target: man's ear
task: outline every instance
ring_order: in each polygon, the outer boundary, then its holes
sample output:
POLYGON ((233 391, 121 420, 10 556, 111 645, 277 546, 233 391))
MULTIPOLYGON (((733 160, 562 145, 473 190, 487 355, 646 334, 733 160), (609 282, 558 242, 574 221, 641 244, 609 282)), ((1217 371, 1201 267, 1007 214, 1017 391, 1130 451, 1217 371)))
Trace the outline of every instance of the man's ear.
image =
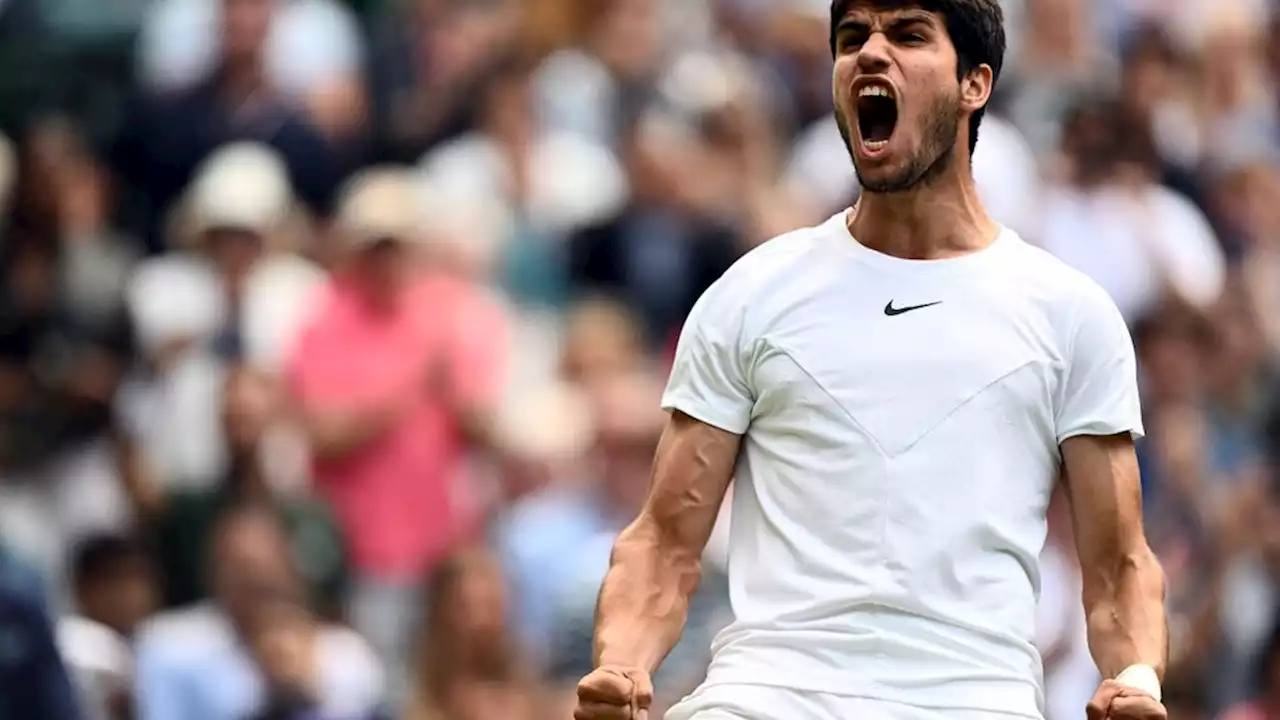
POLYGON ((963 109, 971 113, 985 107, 990 99, 994 85, 993 80, 994 76, 991 67, 986 64, 982 64, 968 72, 961 81, 960 94, 960 102, 963 109))

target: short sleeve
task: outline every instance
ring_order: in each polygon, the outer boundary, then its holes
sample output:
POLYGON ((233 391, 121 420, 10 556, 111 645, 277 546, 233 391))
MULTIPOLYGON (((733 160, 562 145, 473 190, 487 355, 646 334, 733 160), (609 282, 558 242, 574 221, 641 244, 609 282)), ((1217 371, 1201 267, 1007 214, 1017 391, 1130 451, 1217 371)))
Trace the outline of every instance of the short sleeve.
POLYGON ((1058 442, 1080 435, 1113 435, 1128 432, 1137 440, 1143 436, 1135 353, 1131 337, 1117 306, 1100 287, 1089 281, 1081 295, 1074 321, 1074 331, 1069 341, 1066 366, 1056 416, 1056 431, 1058 442))
POLYGON ((742 342, 743 304, 732 291, 732 275, 722 278, 712 285, 694 306, 681 332, 670 377, 662 399, 663 410, 677 410, 705 423, 735 434, 743 434, 748 428, 754 403, 745 368, 747 354, 742 342))

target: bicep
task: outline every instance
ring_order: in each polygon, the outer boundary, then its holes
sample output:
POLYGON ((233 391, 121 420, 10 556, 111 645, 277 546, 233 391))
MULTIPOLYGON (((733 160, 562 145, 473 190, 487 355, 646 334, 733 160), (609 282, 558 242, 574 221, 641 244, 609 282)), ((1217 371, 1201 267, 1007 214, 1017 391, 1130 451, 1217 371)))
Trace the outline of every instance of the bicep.
POLYGON ((660 534, 663 543, 700 554, 711 534, 732 477, 740 446, 741 436, 702 422, 680 411, 673 411, 660 440, 656 456, 650 490, 641 516, 651 521, 660 534))
POLYGON ((1141 550, 1145 544, 1142 522, 1142 505, 1139 469, 1131 434, 1124 433, 1104 436, 1082 435, 1066 439, 1061 445, 1064 467, 1064 481, 1070 503, 1076 544, 1082 566, 1087 576, 1090 568, 1107 565, 1141 550))

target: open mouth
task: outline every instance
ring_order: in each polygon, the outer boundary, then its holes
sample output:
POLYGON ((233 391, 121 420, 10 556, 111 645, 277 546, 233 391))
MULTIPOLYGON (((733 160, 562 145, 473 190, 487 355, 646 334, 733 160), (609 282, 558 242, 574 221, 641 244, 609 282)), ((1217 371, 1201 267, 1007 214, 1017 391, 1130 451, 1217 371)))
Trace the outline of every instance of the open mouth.
POLYGON ((898 115, 897 104, 890 88, 881 84, 870 84, 859 88, 856 105, 859 133, 863 146, 870 151, 877 151, 887 146, 896 126, 898 115))

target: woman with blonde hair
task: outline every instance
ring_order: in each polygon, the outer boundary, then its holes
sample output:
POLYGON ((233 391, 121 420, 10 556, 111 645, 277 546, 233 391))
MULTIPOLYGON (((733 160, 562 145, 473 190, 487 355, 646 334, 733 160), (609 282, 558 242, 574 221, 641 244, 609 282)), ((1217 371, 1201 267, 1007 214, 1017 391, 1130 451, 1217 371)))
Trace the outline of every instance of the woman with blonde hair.
POLYGON ((531 720, 539 715, 531 670, 520 661, 507 621, 508 610, 505 583, 497 559, 486 547, 474 546, 457 551, 440 563, 430 577, 426 592, 425 620, 418 644, 419 662, 406 720, 531 720))

